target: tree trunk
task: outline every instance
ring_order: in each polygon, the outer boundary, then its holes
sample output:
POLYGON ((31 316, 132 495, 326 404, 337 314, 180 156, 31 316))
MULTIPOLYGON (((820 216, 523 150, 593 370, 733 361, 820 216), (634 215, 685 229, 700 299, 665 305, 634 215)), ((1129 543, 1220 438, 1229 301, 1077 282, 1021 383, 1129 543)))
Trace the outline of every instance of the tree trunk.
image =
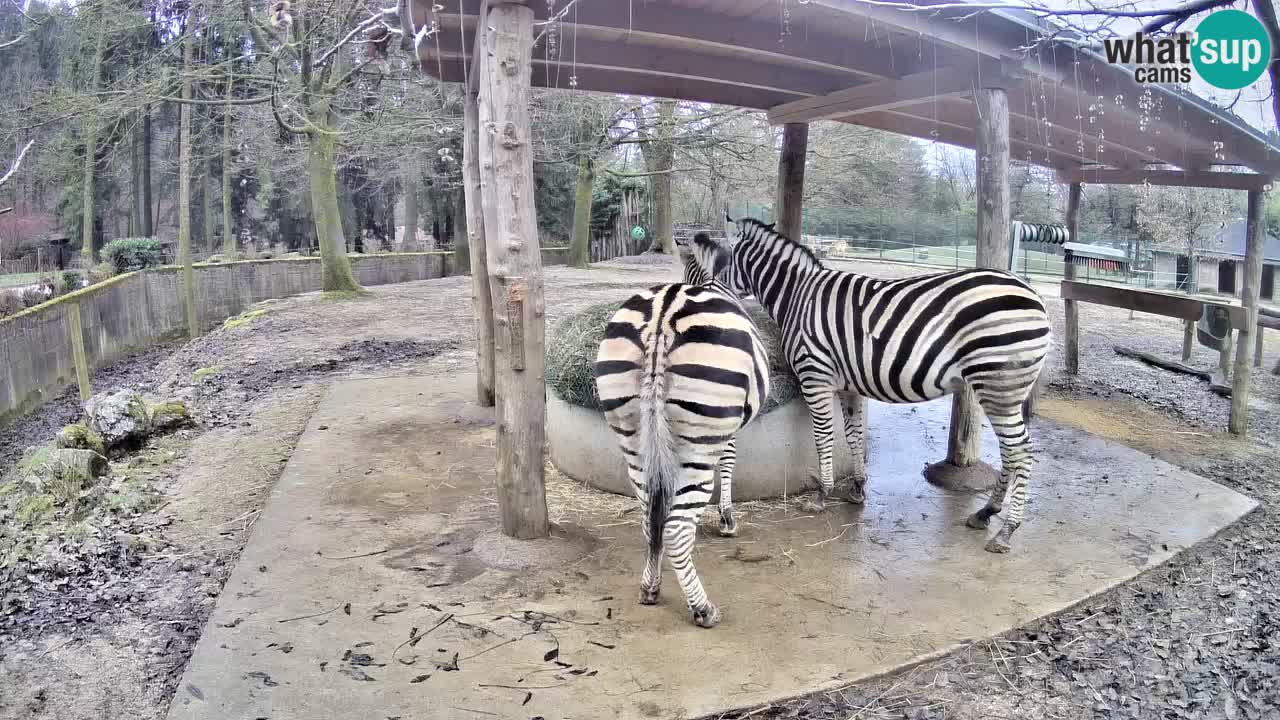
POLYGON ((466 209, 465 194, 461 189, 456 193, 454 206, 455 230, 453 241, 453 252, 454 274, 470 271, 468 233, 469 221, 466 209))
POLYGON ((142 217, 144 213, 142 205, 141 178, 141 130, 140 123, 136 123, 130 135, 130 192, 131 206, 129 216, 129 236, 134 237, 142 236, 141 232, 143 225, 142 217))
POLYGON ((154 232, 151 167, 151 151, 152 139, 150 106, 146 105, 143 109, 142 122, 141 171, 140 181, 141 185, 141 201, 139 234, 143 237, 152 237, 154 232))
POLYGON ((594 160, 589 154, 584 152, 580 158, 576 186, 574 216, 568 263, 570 267, 585 268, 589 263, 589 254, 592 196, 595 175, 594 160))
POLYGON ((477 96, 468 89, 464 95, 464 119, 463 174, 468 250, 472 281, 472 306, 475 319, 477 341, 476 346, 477 403, 484 408, 495 405, 494 312, 487 265, 486 221, 480 167, 480 144, 477 96))
POLYGON ((404 172, 404 181, 405 202, 403 239, 401 243, 401 249, 405 251, 415 251, 425 249, 417 245, 417 231, 419 224, 419 210, 418 206, 419 186, 419 168, 417 162, 410 160, 404 172))
POLYGON ((671 180, 674 158, 674 122, 676 101, 664 100, 657 103, 656 131, 651 131, 651 139, 641 146, 647 171, 655 174, 651 175, 651 191, 650 206, 652 210, 652 241, 649 251, 675 255, 672 211, 671 180))
POLYGON ((233 96, 233 80, 229 77, 227 83, 226 97, 228 102, 224 110, 223 125, 222 175, 223 254, 227 260, 235 259, 237 252, 236 234, 233 225, 231 196, 232 174, 232 141, 233 137, 232 130, 233 113, 230 102, 233 96))
POLYGON ((1248 424, 1248 401, 1251 383, 1250 345, 1254 337, 1253 333, 1260 333, 1262 329, 1257 326, 1259 296, 1266 234, 1265 221, 1265 194, 1259 190, 1253 190, 1248 193, 1246 236, 1246 249, 1241 296, 1245 317, 1243 326, 1236 329, 1238 341, 1232 384, 1232 400, 1229 421, 1229 430, 1233 435, 1245 436, 1248 424))
MULTIPOLYGON (((86 267, 93 265, 96 258, 94 243, 95 234, 94 228, 96 197, 97 131, 97 104, 87 115, 85 122, 85 151, 83 175, 82 220, 82 253, 86 267)), ((99 16, 89 87, 91 94, 96 95, 99 90, 105 43, 106 27, 99 16)))
MULTIPOLYGON (((183 103, 179 108, 180 115, 179 160, 179 217, 178 252, 182 273, 185 315, 189 338, 194 339, 198 336, 199 328, 195 299, 194 276, 191 251, 191 189, 192 155, 191 124, 195 106, 183 103)), ((181 93, 183 100, 191 100, 193 95, 193 82, 191 78, 193 59, 193 31, 194 13, 188 12, 186 37, 183 43, 183 77, 181 93)))
MULTIPOLYGON (((976 131, 977 181, 978 196, 976 267, 1009 270, 1010 223, 1009 161, 1010 157, 1008 100, 1006 90, 997 88, 981 88, 977 93, 979 123, 976 131)), ((979 461, 981 421, 974 394, 967 387, 954 395, 948 447, 947 462, 958 467, 971 466, 979 461)))
POLYGON ((807 153, 808 123, 785 123, 780 157, 776 193, 776 230, 781 234, 801 243, 801 225, 804 191, 804 178, 807 153))
POLYGON ((487 19, 482 20, 487 52, 481 52, 479 126, 484 129, 480 144, 488 266, 495 316, 495 375, 497 382, 497 492, 503 532, 512 537, 526 539, 547 537, 549 528, 544 480, 545 420, 544 341, 544 302, 540 250, 534 203, 534 187, 529 108, 534 13, 530 7, 506 3, 492 5, 487 19))
POLYGON ((337 139, 327 101, 319 101, 324 105, 312 120, 319 129, 308 134, 310 149, 309 173, 312 209, 322 266, 322 289, 327 292, 357 292, 362 290, 354 277, 347 253, 337 192, 336 163, 337 139))
POLYGON ((214 194, 214 187, 213 164, 211 154, 201 163, 202 169, 203 232, 204 246, 208 254, 217 253, 216 226, 213 198, 214 194))

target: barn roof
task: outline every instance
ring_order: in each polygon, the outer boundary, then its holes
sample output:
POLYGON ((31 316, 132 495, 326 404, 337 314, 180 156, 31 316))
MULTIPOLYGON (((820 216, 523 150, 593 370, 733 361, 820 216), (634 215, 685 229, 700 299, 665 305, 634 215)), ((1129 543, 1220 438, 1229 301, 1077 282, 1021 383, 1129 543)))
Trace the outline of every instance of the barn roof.
MULTIPOLYGON (((851 0, 579 0, 531 1, 536 16, 533 79, 534 86, 663 97, 767 110, 773 123, 832 119, 969 148, 975 146, 975 86, 1003 86, 1009 90, 1011 156, 1058 170, 1063 180, 1107 183, 1143 182, 1250 188, 1261 187, 1265 178, 1235 177, 1232 173, 1280 174, 1280 147, 1241 119, 1188 92, 1162 86, 1139 85, 1126 68, 1109 65, 1100 54, 1073 46, 1071 32, 1021 11, 966 8, 951 0, 935 11, 907 11, 894 3, 851 0), (547 18, 558 13, 560 22, 548 26, 547 18)), ((409 0, 414 27, 438 29, 421 37, 417 51, 423 71, 446 81, 464 81, 464 68, 476 67, 475 20, 489 0, 409 0)), ((919 5, 939 4, 940 0, 914 0, 919 5)))

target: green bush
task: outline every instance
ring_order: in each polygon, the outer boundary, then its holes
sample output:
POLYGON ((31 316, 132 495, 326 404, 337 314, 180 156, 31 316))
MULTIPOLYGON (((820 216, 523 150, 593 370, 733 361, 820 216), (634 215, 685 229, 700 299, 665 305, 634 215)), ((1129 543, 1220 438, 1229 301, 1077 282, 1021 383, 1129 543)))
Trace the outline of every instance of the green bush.
POLYGON ((163 254, 160 242, 153 238, 119 238, 108 243, 103 247, 101 252, 103 257, 110 262, 117 273, 130 272, 160 266, 163 262, 163 254))
POLYGON ((62 294, 68 293, 81 288, 81 275, 78 271, 72 270, 66 270, 61 273, 60 280, 62 294))
POLYGON ((21 299, 25 308, 30 308, 45 302, 49 299, 46 295, 43 287, 29 287, 22 291, 21 299))

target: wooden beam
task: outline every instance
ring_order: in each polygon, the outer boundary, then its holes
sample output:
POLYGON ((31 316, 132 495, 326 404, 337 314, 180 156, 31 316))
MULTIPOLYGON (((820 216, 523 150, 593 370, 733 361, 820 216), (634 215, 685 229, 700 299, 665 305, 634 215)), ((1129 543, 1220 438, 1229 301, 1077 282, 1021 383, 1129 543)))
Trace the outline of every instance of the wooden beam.
POLYGON ((797 241, 801 241, 801 224, 804 190, 804 179, 807 151, 808 123, 787 123, 784 127, 779 162, 776 195, 776 212, 777 232, 797 241))
MULTIPOLYGON (((483 407, 491 407, 495 404, 493 306, 489 281, 480 165, 478 96, 476 92, 464 91, 464 128, 462 168, 467 235, 472 283, 472 299, 476 330, 477 403, 483 407)), ((478 64, 474 75, 479 75, 478 64)))
POLYGON ((1266 232, 1264 219, 1265 195, 1261 189, 1249 191, 1246 227, 1247 240, 1243 275, 1242 298, 1243 323, 1235 326, 1238 337, 1232 387, 1232 399, 1229 426, 1230 433, 1242 436, 1246 434, 1248 422, 1248 403, 1251 381, 1251 370, 1249 358, 1249 346, 1254 333, 1262 333, 1257 324, 1259 315, 1258 307, 1266 232))
POLYGON ((1148 184, 1153 185, 1260 191, 1273 181, 1270 177, 1258 174, 1225 172, 1153 169, 1083 168, 1075 170, 1059 171, 1058 178, 1060 182, 1087 182, 1091 184, 1116 185, 1148 184))
POLYGON ((863 113, 892 109, 912 105, 935 98, 954 97, 972 94, 977 67, 963 66, 922 72, 900 78, 869 83, 820 96, 786 103, 770 109, 768 116, 770 123, 775 125, 799 122, 808 122, 839 117, 846 122, 856 122, 853 116, 863 113))
POLYGON ((484 25, 478 100, 478 125, 482 133, 479 144, 487 262, 494 313, 496 414, 497 418, 497 496, 504 534, 523 539, 546 537, 549 529, 544 481, 545 411, 544 353, 544 303, 540 251, 534 204, 535 192, 532 171, 531 124, 529 114, 534 11, 524 6, 495 2, 484 25))
POLYGON ((894 29, 912 36, 922 36, 958 49, 992 58, 1014 58, 1017 53, 1015 46, 995 42, 980 33, 976 33, 952 19, 935 13, 920 11, 907 11, 874 5, 856 0, 811 0, 810 5, 829 8, 861 17, 885 27, 894 29))
MULTIPOLYGON (((906 114, 899 109, 856 116, 853 120, 855 124, 919 138, 927 141, 936 140, 946 144, 972 149, 976 146, 976 137, 972 126, 964 126, 906 114)), ((1028 136, 1019 129, 1019 123, 1011 119, 1011 133, 1010 142, 1011 152, 1020 158, 1030 154, 1042 159, 1036 162, 1043 165, 1046 149, 1041 145, 1023 140, 1028 136)), ((1059 169, 1078 167, 1084 160, 1071 149, 1049 148, 1048 153, 1048 167, 1059 169)))
MULTIPOLYGON (((979 111, 979 121, 976 128, 976 159, 977 233, 976 266, 1008 271, 1010 259, 1010 206, 1009 173, 1010 151, 1008 97, 1005 89, 985 86, 976 92, 979 111)), ((980 462, 981 422, 978 405, 972 391, 966 387, 954 395, 946 461, 956 467, 967 467, 980 462)))
POLYGON ((1227 312, 1233 327, 1240 327, 1245 320, 1244 311, 1241 306, 1207 300, 1195 297, 1138 289, 1065 280, 1060 284, 1060 292, 1063 299, 1127 309, 1186 320, 1199 321, 1205 306, 1221 308, 1227 312))
MULTIPOLYGON (((1079 374, 1079 309, 1075 301, 1064 296, 1065 330, 1064 356, 1067 374, 1075 376, 1079 374)), ((1082 187, 1080 183, 1072 183, 1069 187, 1065 223, 1070 238, 1078 238, 1079 218, 1082 195, 1082 187)), ((1076 275, 1076 268, 1070 250, 1064 252, 1064 279, 1072 282, 1076 275)))
MULTIPOLYGON (((464 67, 465 80, 467 84, 467 90, 471 92, 478 92, 479 72, 481 65, 481 55, 484 44, 482 40, 483 36, 481 30, 484 26, 484 22, 488 15, 490 0, 481 0, 475 16, 475 29, 469 33, 464 30, 458 35, 462 37, 468 35, 472 38, 472 46, 470 51, 471 59, 469 65, 464 67)), ((434 4, 437 0, 427 0, 428 3, 434 4)), ((411 5, 421 4, 410 0, 411 5)))

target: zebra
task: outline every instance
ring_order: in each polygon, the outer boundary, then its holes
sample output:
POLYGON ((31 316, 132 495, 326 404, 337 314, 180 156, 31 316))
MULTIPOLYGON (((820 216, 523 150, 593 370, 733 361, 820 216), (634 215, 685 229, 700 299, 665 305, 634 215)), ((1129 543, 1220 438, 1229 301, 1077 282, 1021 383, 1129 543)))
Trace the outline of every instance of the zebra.
MULTIPOLYGON (((968 269, 896 280, 881 280, 828 268, 806 247, 776 232, 773 225, 749 218, 733 221, 737 228, 726 282, 739 297, 754 295, 781 328, 784 349, 810 411, 819 465, 819 486, 813 509, 822 510, 832 490, 833 413, 836 396, 844 407, 846 441, 856 456, 863 452, 864 426, 859 404, 862 396, 889 403, 916 403, 971 388, 999 438, 1002 474, 987 504, 967 519, 968 526, 984 530, 1004 506, 1006 490, 1012 488, 1003 526, 985 546, 992 553, 1008 552, 1011 536, 1022 521, 1033 460, 1024 407, 1042 368, 1052 339, 1044 301, 1028 284, 1004 271, 968 269)), ((864 502, 866 477, 854 477, 849 499, 856 504, 864 502)))
POLYGON ((712 628, 721 620, 721 612, 708 598, 691 560, 700 514, 712 495, 717 468, 720 477, 719 534, 732 537, 737 531, 731 500, 732 474, 736 460, 734 433, 757 417, 769 392, 769 369, 764 342, 737 297, 713 278, 727 267, 731 253, 701 232, 684 255, 686 282, 655 286, 628 299, 609 321, 594 367, 597 389, 608 421, 626 458, 629 476, 643 509, 642 527, 648 553, 639 595, 641 604, 657 604, 660 589, 663 552, 667 552, 696 625, 712 628))

